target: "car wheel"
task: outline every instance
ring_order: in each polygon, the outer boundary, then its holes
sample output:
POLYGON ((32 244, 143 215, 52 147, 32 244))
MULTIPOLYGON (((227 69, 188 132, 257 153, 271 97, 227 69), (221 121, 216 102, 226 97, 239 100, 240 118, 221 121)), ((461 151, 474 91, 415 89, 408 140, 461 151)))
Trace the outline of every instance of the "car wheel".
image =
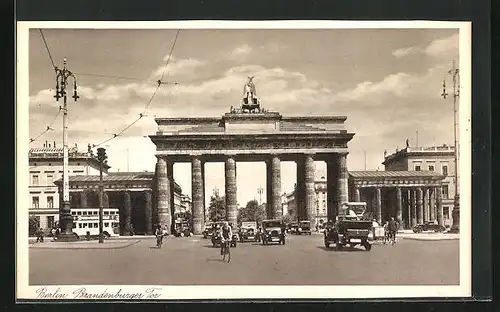
POLYGON ((326 241, 324 243, 326 248, 329 248, 330 247, 330 243, 326 241))
POLYGON ((110 236, 110 234, 109 233, 105 231, 106 232, 103 232, 104 239, 105 238, 109 238, 110 236))
POLYGON ((372 246, 371 245, 370 243, 366 242, 364 245, 366 251, 370 251, 372 246))

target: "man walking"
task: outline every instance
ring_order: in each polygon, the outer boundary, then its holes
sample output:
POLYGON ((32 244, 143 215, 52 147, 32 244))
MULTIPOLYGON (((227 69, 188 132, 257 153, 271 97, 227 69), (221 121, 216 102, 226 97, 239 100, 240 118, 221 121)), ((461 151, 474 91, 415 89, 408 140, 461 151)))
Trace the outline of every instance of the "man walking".
POLYGON ((395 221, 394 217, 391 217, 390 221, 388 223, 389 238, 392 238, 394 243, 396 242, 396 234, 399 226, 397 222, 398 221, 395 221))

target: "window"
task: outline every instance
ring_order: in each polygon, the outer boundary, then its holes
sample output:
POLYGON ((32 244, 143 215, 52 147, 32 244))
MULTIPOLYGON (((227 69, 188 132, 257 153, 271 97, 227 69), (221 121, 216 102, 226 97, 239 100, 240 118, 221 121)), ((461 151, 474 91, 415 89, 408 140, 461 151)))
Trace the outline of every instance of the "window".
POLYGON ((39 178, 38 180, 39 176, 37 175, 33 175, 32 178, 32 185, 36 185, 35 186, 39 185, 39 178))
POLYGON ((443 185, 442 188, 442 195, 444 199, 448 199, 449 197, 448 189, 448 185, 443 185))
POLYGON ((49 175, 47 175, 47 185, 51 186, 53 183, 53 175, 51 174, 49 175))
POLYGON ((107 223, 104 223, 104 227, 109 227, 109 222, 105 222, 107 223))
POLYGON ((93 223, 89 223, 88 226, 89 228, 93 228, 93 223))
POLYGON ((49 229, 50 229, 54 228, 55 224, 55 217, 53 216, 47 216, 47 225, 49 229))
POLYGON ((82 228, 82 224, 80 222, 78 225, 79 228, 82 228))
POLYGON ((38 209, 39 207, 39 198, 38 196, 34 196, 32 199, 32 208, 38 209))
POLYGON ((98 223, 94 223, 94 228, 98 228, 98 226, 99 228, 98 223))
POLYGON ((54 201, 53 196, 48 196, 47 199, 47 207, 50 208, 54 208, 54 201))
POLYGON ((434 165, 429 165, 428 168, 429 171, 434 171, 435 169, 434 165))
POLYGON ((419 165, 415 165, 415 169, 413 170, 417 171, 421 171, 421 166, 419 165))
POLYGON ((450 219, 449 218, 449 207, 443 207, 443 218, 446 220, 450 219))
POLYGON ((73 223, 73 228, 76 228, 76 223, 73 223))
POLYGON ((442 168, 442 174, 446 176, 448 175, 448 167, 447 165, 443 165, 442 168))

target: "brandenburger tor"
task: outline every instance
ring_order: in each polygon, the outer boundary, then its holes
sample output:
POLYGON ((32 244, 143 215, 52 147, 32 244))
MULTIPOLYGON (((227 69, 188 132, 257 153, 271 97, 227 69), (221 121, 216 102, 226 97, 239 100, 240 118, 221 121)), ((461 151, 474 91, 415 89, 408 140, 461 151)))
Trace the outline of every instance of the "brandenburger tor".
POLYGON ((311 228, 315 228, 314 207, 314 174, 315 168, 314 161, 325 161, 327 165, 327 207, 329 220, 335 220, 340 204, 348 201, 348 172, 346 162, 348 151, 347 143, 353 138, 354 133, 348 133, 345 127, 346 116, 320 116, 286 117, 277 112, 271 112, 262 108, 251 76, 244 88, 243 98, 238 108, 231 107, 229 112, 220 117, 155 118, 158 128, 155 135, 148 136, 156 146, 156 155, 157 159, 153 189, 156 197, 154 210, 157 214, 157 221, 169 227, 172 223, 173 191, 173 165, 177 162, 191 162, 193 228, 194 234, 201 234, 205 221, 204 164, 208 162, 225 162, 225 193, 227 221, 237 224, 237 174, 236 165, 238 161, 265 161, 267 170, 267 218, 281 218, 281 161, 295 161, 297 165, 297 211, 299 220, 311 220, 311 228))

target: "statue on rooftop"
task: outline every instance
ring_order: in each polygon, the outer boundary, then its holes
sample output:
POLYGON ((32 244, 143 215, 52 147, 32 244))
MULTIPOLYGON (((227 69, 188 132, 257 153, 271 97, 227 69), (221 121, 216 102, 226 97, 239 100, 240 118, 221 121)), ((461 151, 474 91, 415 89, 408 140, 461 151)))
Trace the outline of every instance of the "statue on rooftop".
POLYGON ((257 97, 257 94, 255 86, 253 82, 253 80, 255 76, 249 76, 248 81, 245 85, 243 90, 243 94, 242 111, 245 112, 260 112, 260 102, 257 97))

